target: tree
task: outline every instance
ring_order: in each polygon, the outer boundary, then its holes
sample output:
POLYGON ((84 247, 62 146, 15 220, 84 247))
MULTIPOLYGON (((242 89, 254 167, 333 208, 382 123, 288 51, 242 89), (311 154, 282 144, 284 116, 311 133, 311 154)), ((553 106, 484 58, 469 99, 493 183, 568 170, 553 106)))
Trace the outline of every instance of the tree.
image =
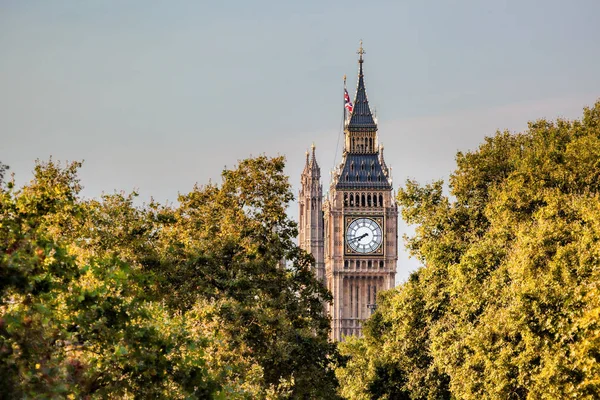
POLYGON ((269 158, 261 156, 241 161, 235 169, 224 171, 222 184, 199 187, 179 198, 180 206, 173 210, 156 210, 156 218, 166 221, 159 233, 163 267, 159 272, 162 285, 161 290, 167 301, 178 307, 193 307, 200 300, 204 308, 209 301, 212 312, 203 314, 207 319, 204 334, 220 336, 224 348, 237 350, 245 361, 252 360, 257 364, 245 372, 253 375, 260 369, 265 392, 285 393, 294 398, 334 398, 336 387, 333 369, 336 356, 335 345, 328 341, 329 320, 323 313, 322 300, 329 301, 331 296, 311 272, 310 265, 315 261, 292 241, 297 235, 296 225, 285 213, 287 205, 293 198, 287 177, 283 174, 284 162, 283 157, 269 158), (288 267, 280 265, 284 258, 288 267))
POLYGON ((181 196, 178 208, 153 203, 136 207, 134 194, 115 193, 88 200, 79 197, 81 187, 77 174, 80 162, 62 166, 52 161, 36 165, 33 181, 21 189, 1 192, 0 213, 0 374, 9 377, 0 383, 7 397, 228 398, 336 398, 336 381, 333 371, 337 356, 335 345, 328 341, 329 320, 323 315, 322 301, 331 297, 309 270, 313 259, 293 243, 297 227, 284 213, 292 197, 282 158, 262 157, 242 161, 236 169, 224 171, 222 184, 194 188, 193 192, 181 196))
POLYGON ((216 393, 218 388, 207 375, 201 348, 206 339, 200 337, 192 338, 186 333, 184 321, 144 295, 144 275, 116 256, 97 255, 83 258, 79 256, 75 243, 64 243, 64 237, 74 236, 84 212, 78 193, 81 188, 75 174, 80 163, 73 163, 64 168, 51 161, 46 164, 38 164, 31 184, 18 191, 12 189, 1 193, 0 256, 0 370, 2 374, 2 393, 9 398, 38 397, 60 398, 65 397, 163 397, 168 395, 173 398, 216 393))
POLYGON ((378 376, 372 372, 361 390, 369 395, 375 393, 368 385, 383 377, 387 388, 381 397, 395 398, 398 388, 407 391, 412 399, 437 398, 491 399, 594 398, 600 397, 599 344, 598 295, 600 272, 600 108, 599 101, 592 109, 585 109, 582 120, 549 122, 542 119, 529 124, 529 130, 520 134, 499 133, 487 139, 476 151, 457 154, 457 168, 450 178, 450 197, 443 194, 441 181, 422 186, 410 180, 399 192, 398 199, 404 220, 416 226, 415 235, 407 238, 408 249, 425 265, 404 284, 379 301, 380 307, 365 329, 365 363, 373 372, 377 365, 391 366, 394 371, 378 376))

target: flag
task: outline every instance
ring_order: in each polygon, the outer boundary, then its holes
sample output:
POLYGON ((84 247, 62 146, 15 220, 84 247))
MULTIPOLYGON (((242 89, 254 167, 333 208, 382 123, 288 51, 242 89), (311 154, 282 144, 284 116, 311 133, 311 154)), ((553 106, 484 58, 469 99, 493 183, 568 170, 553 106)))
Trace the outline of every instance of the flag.
POLYGON ((352 114, 353 109, 353 105, 351 101, 350 102, 350 98, 346 89, 344 89, 344 95, 345 107, 348 111, 349 114, 352 114))

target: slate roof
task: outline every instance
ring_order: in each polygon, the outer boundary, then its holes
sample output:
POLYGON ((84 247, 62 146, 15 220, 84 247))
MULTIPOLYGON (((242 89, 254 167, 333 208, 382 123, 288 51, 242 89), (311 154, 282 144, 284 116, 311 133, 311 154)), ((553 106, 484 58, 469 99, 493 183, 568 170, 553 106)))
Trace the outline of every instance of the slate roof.
POLYGON ((342 171, 338 178, 336 189, 391 189, 388 179, 382 169, 377 153, 366 154, 346 153, 342 171))

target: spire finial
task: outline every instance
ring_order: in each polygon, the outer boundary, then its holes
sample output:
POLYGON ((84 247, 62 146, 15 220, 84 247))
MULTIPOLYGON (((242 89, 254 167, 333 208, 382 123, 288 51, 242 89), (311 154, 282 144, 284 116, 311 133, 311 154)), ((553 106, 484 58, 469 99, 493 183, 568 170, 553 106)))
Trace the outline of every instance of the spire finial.
POLYGON ((316 158, 315 151, 316 145, 315 147, 314 141, 311 146, 312 154, 310 161, 310 167, 314 170, 318 170, 319 168, 316 158))
POLYGON ((366 53, 363 48, 363 42, 361 38, 360 42, 360 46, 358 52, 357 50, 357 54, 359 54, 359 63, 363 63, 363 55, 366 53))

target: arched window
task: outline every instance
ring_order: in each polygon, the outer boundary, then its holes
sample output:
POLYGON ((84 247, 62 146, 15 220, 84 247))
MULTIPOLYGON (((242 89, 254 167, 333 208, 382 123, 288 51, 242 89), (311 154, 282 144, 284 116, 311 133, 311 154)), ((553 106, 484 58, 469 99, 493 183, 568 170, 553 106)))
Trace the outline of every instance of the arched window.
POLYGON ((372 268, 372 261, 369 260, 368 263, 368 267, 369 269, 372 268))
POLYGON ((346 193, 344 193, 344 206, 347 207, 348 205, 348 194, 346 193))
POLYGON ((371 194, 368 194, 367 197, 367 206, 370 207, 371 207, 371 194))
POLYGON ((379 196, 379 203, 382 208, 383 206, 383 198, 381 194, 379 196))
POLYGON ((344 264, 344 268, 347 269, 349 265, 347 260, 345 260, 344 264))
POLYGON ((350 197, 350 206, 354 206, 354 196, 351 192, 350 197))
POLYGON ((361 204, 364 208, 365 204, 365 197, 364 192, 361 196, 361 204))
POLYGON ((382 268, 384 268, 384 261, 380 261, 379 263, 379 267, 382 268))

